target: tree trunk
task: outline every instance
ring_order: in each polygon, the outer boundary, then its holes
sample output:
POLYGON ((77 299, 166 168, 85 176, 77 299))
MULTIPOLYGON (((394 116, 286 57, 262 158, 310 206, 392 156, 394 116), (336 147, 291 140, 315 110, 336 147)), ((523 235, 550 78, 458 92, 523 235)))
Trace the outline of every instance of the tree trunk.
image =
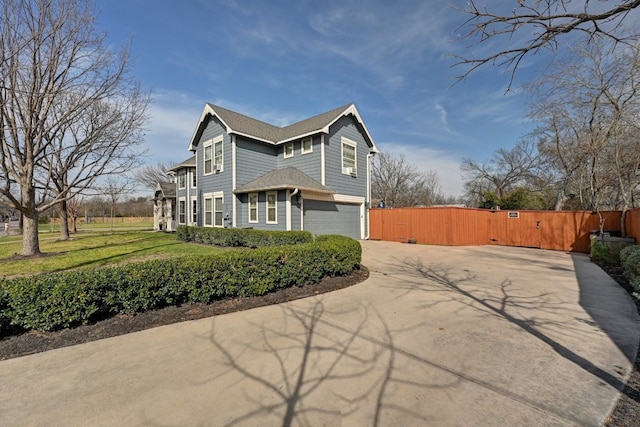
POLYGON ((38 214, 35 201, 35 189, 31 186, 30 186, 22 191, 22 201, 25 209, 22 216, 23 220, 23 245, 22 256, 32 256, 40 254, 38 230, 38 214))
POLYGON ((626 226, 626 220, 627 212, 628 210, 626 206, 622 209, 620 222, 621 232, 621 237, 627 237, 626 226))
POLYGON ((68 221, 67 202, 66 200, 62 200, 59 205, 59 213, 61 221, 60 236, 60 240, 70 240, 68 221))
POLYGON ((561 211, 563 210, 566 199, 564 189, 559 189, 554 207, 555 212, 556 211, 561 211))

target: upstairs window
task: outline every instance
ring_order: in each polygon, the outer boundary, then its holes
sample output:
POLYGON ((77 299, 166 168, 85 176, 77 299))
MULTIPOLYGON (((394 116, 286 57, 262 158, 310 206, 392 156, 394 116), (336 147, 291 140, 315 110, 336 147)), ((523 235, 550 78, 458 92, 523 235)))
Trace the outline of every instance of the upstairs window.
POLYGON ((342 173, 355 176, 357 173, 356 165, 357 167, 357 160, 356 143, 345 138, 342 138, 342 173))
POLYGON ((311 153, 313 150, 312 138, 306 138, 302 140, 301 145, 301 152, 302 154, 311 153))
POLYGON ((178 175, 178 185, 179 189, 184 189, 186 186, 186 173, 185 171, 181 171, 178 175))
POLYGON ((284 144, 284 158, 294 157, 294 144, 293 142, 289 142, 284 144))
POLYGON ((192 184, 191 182, 192 188, 196 188, 197 186, 197 178, 196 169, 192 169, 191 173, 192 179, 192 184))
POLYGON ((203 148, 204 166, 204 175, 220 172, 223 170, 223 136, 221 135, 204 144, 203 148))

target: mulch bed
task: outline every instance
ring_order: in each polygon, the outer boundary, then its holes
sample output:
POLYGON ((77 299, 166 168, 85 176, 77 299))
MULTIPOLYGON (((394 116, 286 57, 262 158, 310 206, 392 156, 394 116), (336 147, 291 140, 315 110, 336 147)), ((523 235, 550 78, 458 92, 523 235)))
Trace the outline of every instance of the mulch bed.
POLYGON ((68 346, 84 343, 184 321, 193 320, 285 302, 333 291, 357 284, 368 278, 370 272, 364 266, 347 276, 325 278, 317 284, 282 289, 260 297, 235 298, 215 301, 210 304, 187 304, 179 306, 172 306, 131 315, 120 314, 94 323, 73 328, 49 332, 32 331, 21 333, 17 332, 0 340, 0 360, 4 360, 68 346))

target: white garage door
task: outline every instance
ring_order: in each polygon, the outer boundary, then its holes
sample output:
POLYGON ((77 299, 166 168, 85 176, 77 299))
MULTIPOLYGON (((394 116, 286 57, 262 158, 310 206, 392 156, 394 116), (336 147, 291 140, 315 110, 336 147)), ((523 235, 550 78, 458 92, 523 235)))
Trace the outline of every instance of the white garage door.
POLYGON ((361 239, 361 230, 360 205, 311 200, 304 199, 304 229, 314 234, 336 234, 343 235, 357 239, 361 239))

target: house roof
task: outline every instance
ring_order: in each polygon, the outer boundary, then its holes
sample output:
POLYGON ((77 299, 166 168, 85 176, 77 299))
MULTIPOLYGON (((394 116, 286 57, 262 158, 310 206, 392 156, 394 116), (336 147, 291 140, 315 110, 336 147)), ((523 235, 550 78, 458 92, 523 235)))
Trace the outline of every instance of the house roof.
POLYGON ((288 167, 274 170, 250 182, 234 191, 236 194, 252 192, 286 189, 293 189, 297 188, 303 191, 310 191, 315 193, 332 194, 336 193, 331 189, 321 184, 312 178, 293 167, 288 167))
POLYGON ((196 157, 195 155, 175 166, 169 169, 169 172, 173 172, 183 168, 194 167, 196 167, 196 157))
POLYGON ((156 189, 154 195, 154 199, 163 198, 176 198, 176 184, 169 182, 157 182, 156 189))
POLYGON ((216 116, 227 129, 227 132, 252 138, 267 143, 278 145, 296 139, 319 133, 328 133, 330 126, 343 116, 352 115, 360 127, 365 138, 374 152, 378 151, 376 146, 357 109, 353 103, 345 105, 293 124, 283 127, 279 127, 244 115, 207 102, 202 113, 196 129, 191 139, 189 149, 193 151, 206 126, 209 116, 216 116))

